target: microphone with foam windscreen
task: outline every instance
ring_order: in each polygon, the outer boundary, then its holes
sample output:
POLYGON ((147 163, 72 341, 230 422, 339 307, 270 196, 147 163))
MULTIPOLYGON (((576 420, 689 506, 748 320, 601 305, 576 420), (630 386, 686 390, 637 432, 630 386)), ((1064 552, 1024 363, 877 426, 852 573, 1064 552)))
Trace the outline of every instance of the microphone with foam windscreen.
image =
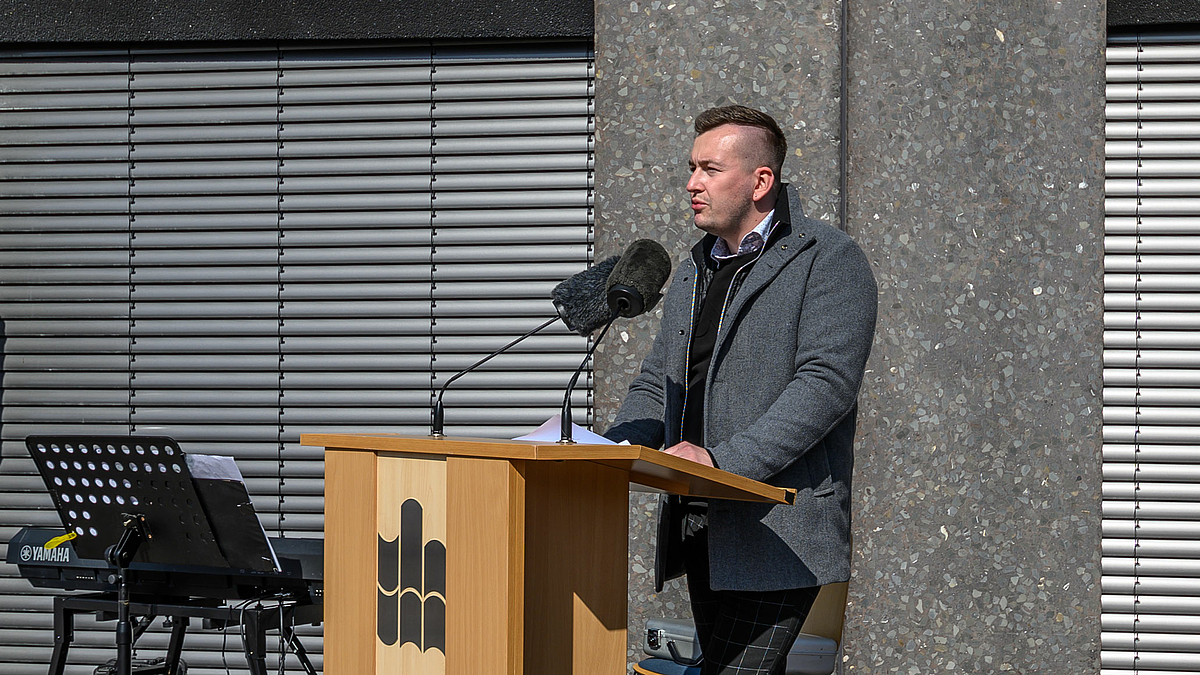
POLYGON ((671 270, 671 260, 665 249, 658 242, 648 239, 641 239, 635 241, 628 247, 607 278, 606 299, 610 310, 621 317, 630 318, 651 310, 661 298, 661 290, 667 281, 671 270))
POLYGON ((569 382, 560 414, 561 428, 560 443, 573 443, 572 430, 571 394, 584 367, 614 321, 619 317, 632 318, 651 310, 661 298, 661 292, 669 277, 671 270, 671 260, 665 249, 654 240, 640 239, 633 242, 619 258, 607 278, 606 289, 606 302, 611 313, 603 328, 569 382))
POLYGON ((440 389, 431 411, 431 437, 444 437, 444 414, 443 395, 451 383, 509 349, 561 319, 567 327, 585 337, 607 323, 613 317, 606 298, 606 291, 608 278, 621 256, 613 256, 591 267, 572 276, 557 285, 551 294, 558 316, 552 318, 493 352, 448 379, 440 389))
POLYGON ((560 283, 553 289, 551 296, 557 311, 567 328, 582 336, 586 337, 605 324, 612 317, 607 298, 607 286, 610 275, 622 256, 612 256, 583 271, 576 274, 560 283))

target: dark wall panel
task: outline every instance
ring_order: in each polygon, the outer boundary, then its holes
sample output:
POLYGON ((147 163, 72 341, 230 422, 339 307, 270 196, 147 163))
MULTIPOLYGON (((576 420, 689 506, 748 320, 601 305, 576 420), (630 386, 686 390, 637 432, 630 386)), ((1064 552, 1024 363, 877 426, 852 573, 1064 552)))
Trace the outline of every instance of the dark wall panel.
POLYGON ((590 1, 572 0, 541 2, 533 0, 315 0, 196 0, 189 2, 168 2, 164 0, 0 0, 0 42, 129 42, 243 40, 319 40, 532 38, 539 37, 587 37, 593 33, 593 6, 590 1))
POLYGON ((1164 27, 1172 27, 1191 23, 1200 24, 1200 4, 1193 0, 1109 0, 1107 4, 1107 23, 1109 28, 1164 27))

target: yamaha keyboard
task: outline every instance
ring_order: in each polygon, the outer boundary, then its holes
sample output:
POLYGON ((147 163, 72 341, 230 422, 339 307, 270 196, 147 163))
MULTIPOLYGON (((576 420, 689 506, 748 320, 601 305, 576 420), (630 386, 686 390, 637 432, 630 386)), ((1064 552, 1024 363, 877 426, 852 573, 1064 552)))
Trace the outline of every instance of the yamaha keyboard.
MULTIPOLYGON (((135 672, 165 674, 181 672, 180 657, 189 618, 202 619, 206 628, 241 626, 243 649, 251 675, 266 675, 267 630, 277 628, 306 673, 318 675, 293 629, 298 624, 323 621, 323 541, 318 539, 269 539, 281 569, 272 572, 223 567, 170 565, 134 562, 129 565, 127 587, 131 593, 129 611, 145 619, 133 637, 134 643, 155 616, 172 617, 173 627, 166 657, 157 665, 138 668, 135 672)), ((36 587, 94 593, 54 597, 55 645, 48 670, 49 675, 63 675, 73 634, 74 618, 79 613, 94 613, 100 621, 117 619, 117 568, 102 560, 80 558, 62 529, 30 527, 20 530, 9 542, 6 561, 17 566, 20 575, 36 587)))
MULTIPOLYGON (((284 593, 303 603, 321 604, 323 597, 323 539, 271 538, 271 542, 282 570, 270 572, 231 568, 171 565, 133 562, 130 566, 131 591, 135 594, 165 597, 194 597, 223 600, 242 600, 284 593)), ((116 569, 104 560, 79 558, 69 540, 54 546, 52 540, 65 534, 63 529, 28 527, 20 530, 9 542, 6 561, 17 566, 20 575, 36 587, 76 591, 116 592, 116 569)))
POLYGON ((118 675, 133 675, 133 652, 138 638, 157 617, 168 617, 173 626, 165 660, 148 668, 137 668, 138 675, 176 675, 184 667, 180 658, 188 621, 201 618, 204 629, 238 627, 251 675, 266 675, 266 631, 276 629, 309 675, 317 675, 293 629, 296 625, 323 621, 322 587, 323 541, 312 539, 267 539, 234 458, 187 453, 169 436, 53 435, 26 436, 25 445, 49 492, 64 529, 25 528, 9 541, 6 559, 35 587, 92 593, 55 596, 55 642, 48 675, 63 675, 76 614, 91 613, 101 621, 116 620, 114 671, 118 675))

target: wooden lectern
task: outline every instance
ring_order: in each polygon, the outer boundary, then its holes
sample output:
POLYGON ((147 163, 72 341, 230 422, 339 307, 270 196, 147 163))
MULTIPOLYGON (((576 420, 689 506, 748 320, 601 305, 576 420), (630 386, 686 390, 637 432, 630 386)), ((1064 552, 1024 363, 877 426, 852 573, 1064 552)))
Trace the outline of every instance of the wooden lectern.
POLYGON ((483 439, 337 434, 303 434, 301 444, 325 447, 324 673, 330 675, 617 675, 626 671, 628 492, 631 485, 683 495, 783 503, 791 501, 795 493, 639 446, 541 444, 483 439))

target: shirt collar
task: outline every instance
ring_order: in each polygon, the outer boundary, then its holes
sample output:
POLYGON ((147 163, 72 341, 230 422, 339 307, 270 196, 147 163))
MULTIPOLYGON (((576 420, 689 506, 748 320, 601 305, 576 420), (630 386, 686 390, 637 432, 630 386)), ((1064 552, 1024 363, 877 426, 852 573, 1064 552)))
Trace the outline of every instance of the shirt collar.
POLYGON ((718 236, 710 252, 711 258, 717 261, 721 261, 741 255, 758 252, 762 249, 769 236, 774 224, 773 219, 776 210, 772 209, 756 226, 753 230, 745 235, 740 243, 738 251, 734 253, 730 252, 725 240, 718 236))

